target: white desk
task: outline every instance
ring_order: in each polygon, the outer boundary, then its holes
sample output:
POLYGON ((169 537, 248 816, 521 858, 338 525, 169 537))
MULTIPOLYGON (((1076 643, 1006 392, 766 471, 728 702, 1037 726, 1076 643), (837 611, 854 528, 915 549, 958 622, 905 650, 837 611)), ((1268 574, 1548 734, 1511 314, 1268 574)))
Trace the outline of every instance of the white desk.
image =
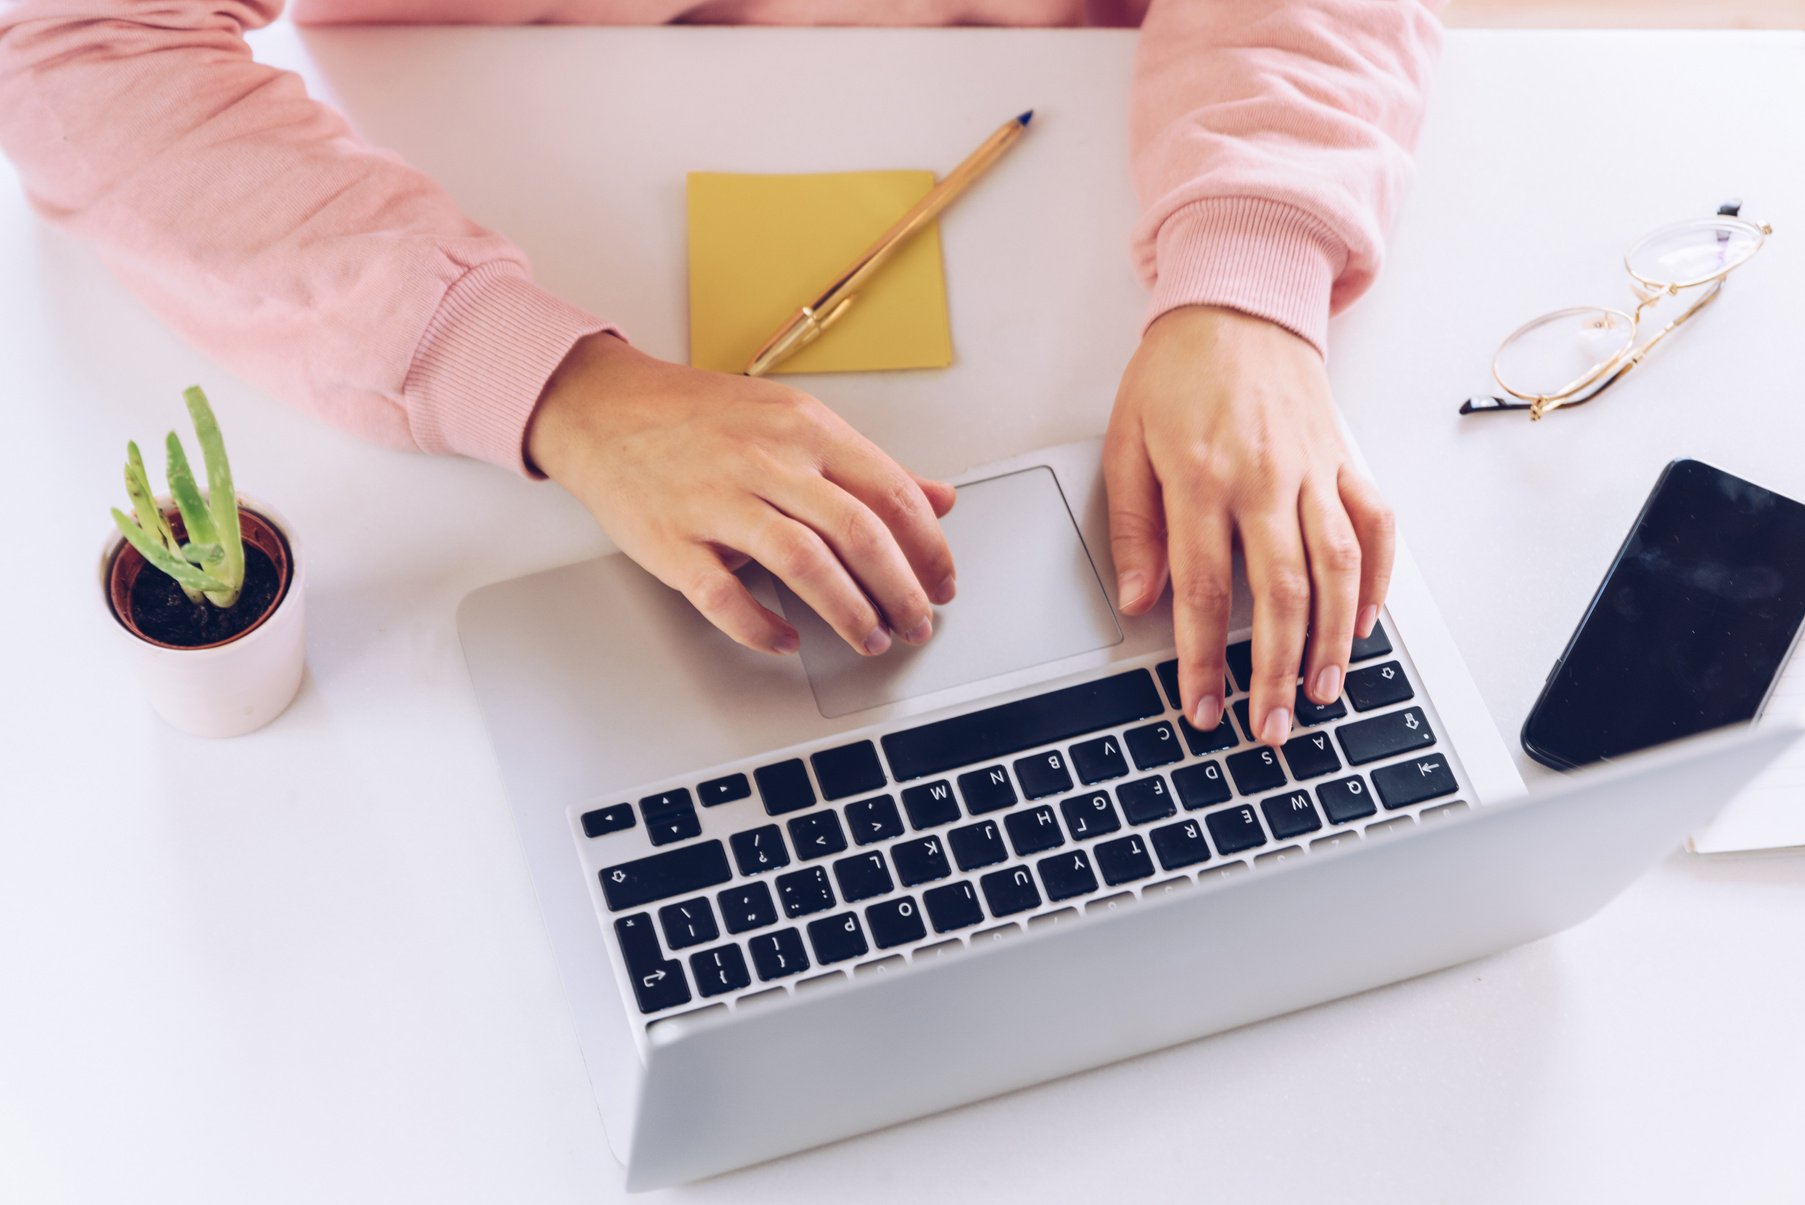
MULTIPOLYGON (((169 337, 80 247, 32 220, 9 177, 0 181, 0 296, 14 510, 0 625, 0 1199, 22 1202, 596 1201, 620 1197, 453 633, 453 606, 473 586, 604 551, 606 542, 568 498, 480 466, 372 450, 255 396, 169 337), (162 729, 105 651, 93 573, 124 442, 179 422, 179 387, 204 379, 225 415, 240 482, 292 516, 312 560, 310 679, 293 710, 258 736, 203 747, 162 729)), ((1333 331, 1336 388, 1499 722, 1513 731, 1662 461, 1686 453, 1804 495, 1800 269, 1805 260, 1805 161, 1796 152, 1805 38, 1797 35, 1465 35, 1452 37, 1413 195, 1380 287, 1333 331), (1539 308, 1624 296, 1616 254, 1643 227, 1711 210, 1728 193, 1778 232, 1712 313, 1605 401, 1547 422, 1454 419, 1457 399, 1482 386, 1494 340, 1539 308)), ((1564 936, 1496 958, 673 1193, 697 1201, 1135 1200, 1773 1200, 1805 1194, 1795 1143, 1804 1123, 1805 859, 1706 864, 1677 855, 1594 920, 1564 936)), ((371 31, 296 35, 285 27, 259 37, 263 57, 299 67, 378 141, 398 148, 536 256, 541 279, 619 320, 652 352, 683 353, 682 170, 946 165, 1005 114, 1036 107, 1033 137, 945 221, 957 364, 944 374, 816 380, 818 391, 915 468, 934 473, 1100 430, 1141 306, 1121 243, 1133 210, 1121 141, 1132 34, 1059 32, 371 31)))

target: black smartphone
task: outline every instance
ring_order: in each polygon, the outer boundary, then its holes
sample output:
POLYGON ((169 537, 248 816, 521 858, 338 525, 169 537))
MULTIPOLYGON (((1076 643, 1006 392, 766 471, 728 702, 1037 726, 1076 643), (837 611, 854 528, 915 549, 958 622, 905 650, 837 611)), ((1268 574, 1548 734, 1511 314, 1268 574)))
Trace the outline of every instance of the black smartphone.
POLYGON ((1805 505, 1693 459, 1667 464, 1524 723, 1520 740, 1530 757, 1559 770, 1585 765, 1758 716, 1805 618, 1805 505))

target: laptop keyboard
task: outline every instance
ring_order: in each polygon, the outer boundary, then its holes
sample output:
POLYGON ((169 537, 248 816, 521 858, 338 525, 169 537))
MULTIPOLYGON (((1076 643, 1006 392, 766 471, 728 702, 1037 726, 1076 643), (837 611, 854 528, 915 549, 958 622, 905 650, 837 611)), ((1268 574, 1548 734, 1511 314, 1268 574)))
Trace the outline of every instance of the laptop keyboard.
POLYGON ((1217 728, 1200 733, 1180 715, 1176 660, 1105 671, 1093 680, 764 764, 629 800, 573 807, 570 816, 634 1005, 647 1023, 699 1006, 727 1004, 959 951, 1193 884, 1198 876, 1265 866, 1465 809, 1460 775, 1439 741, 1415 675, 1381 626, 1355 646, 1342 698, 1324 707, 1297 694, 1295 735, 1276 750, 1251 741, 1248 712, 1252 646, 1244 640, 1228 648, 1228 704, 1217 728))

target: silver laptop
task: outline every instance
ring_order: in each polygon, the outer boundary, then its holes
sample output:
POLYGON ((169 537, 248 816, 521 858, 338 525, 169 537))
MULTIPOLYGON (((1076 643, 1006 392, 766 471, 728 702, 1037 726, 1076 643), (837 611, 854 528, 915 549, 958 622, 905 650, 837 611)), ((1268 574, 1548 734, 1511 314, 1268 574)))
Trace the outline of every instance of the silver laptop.
POLYGON ((1405 550, 1378 631, 1357 645, 1342 699, 1326 708, 1298 698, 1296 734, 1278 751, 1251 742, 1246 721, 1249 598, 1238 580, 1227 719, 1211 733, 1192 729, 1179 714, 1169 610, 1124 618, 1114 608, 1098 441, 1048 450, 971 473, 945 526, 960 570, 960 593, 927 646, 861 659, 770 579, 752 571, 752 588, 803 631, 802 657, 778 660, 739 649, 623 556, 605 558, 479 589, 463 603, 459 626, 607 1133, 634 1190, 700 1178, 1443 967, 1555 932, 1590 915, 1711 815, 1790 740, 1791 730, 1711 736, 1575 777, 1530 797, 1405 550))

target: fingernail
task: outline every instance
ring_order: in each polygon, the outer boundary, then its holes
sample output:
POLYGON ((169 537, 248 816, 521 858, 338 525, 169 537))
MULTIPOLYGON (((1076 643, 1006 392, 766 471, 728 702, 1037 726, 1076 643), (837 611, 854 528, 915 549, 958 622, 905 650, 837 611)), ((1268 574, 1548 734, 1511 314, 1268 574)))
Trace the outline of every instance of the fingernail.
POLYGON ((905 642, 914 645, 923 644, 932 634, 933 629, 931 620, 925 618, 902 637, 905 642))
POLYGON ((889 633, 880 625, 872 631, 865 641, 863 647, 865 652, 869 655, 880 655, 888 650, 891 645, 891 639, 889 633))
POLYGON ((1339 695, 1341 679, 1341 669, 1335 665, 1322 670, 1318 675, 1315 692, 1318 702, 1325 703, 1334 701, 1339 695))
POLYGON ((800 646, 799 634, 791 630, 778 636, 772 644, 772 651, 781 655, 788 655, 796 653, 800 646))
POLYGON ((1141 571, 1129 571, 1120 575, 1118 585, 1119 605, 1125 607, 1137 604, 1146 588, 1146 577, 1141 571))
POLYGON ((1378 607, 1374 605, 1369 605, 1360 612, 1356 627, 1357 635, 1363 639, 1370 636, 1378 620, 1378 607))
POLYGON ((1282 745, 1288 738, 1291 726, 1291 718, 1289 710, 1284 708, 1276 708, 1268 713, 1261 731, 1260 741, 1271 746, 1282 745))
POLYGON ((1207 696, 1199 701, 1194 711, 1193 724, 1199 731, 1209 732, 1219 725, 1221 717, 1221 699, 1215 696, 1207 696))
POLYGON ((956 579, 954 574, 948 574, 938 585, 934 590, 931 596, 931 601, 937 605, 943 605, 952 601, 956 592, 956 579))

